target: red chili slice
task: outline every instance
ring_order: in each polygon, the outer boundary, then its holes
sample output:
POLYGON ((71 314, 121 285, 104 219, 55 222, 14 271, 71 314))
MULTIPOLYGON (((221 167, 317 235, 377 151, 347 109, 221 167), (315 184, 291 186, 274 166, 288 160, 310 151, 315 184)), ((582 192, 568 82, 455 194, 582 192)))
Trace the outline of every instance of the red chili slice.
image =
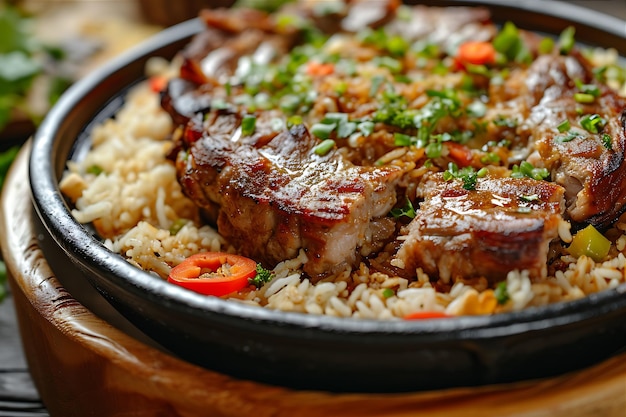
POLYGON ((190 256, 170 271, 167 281, 204 295, 223 296, 242 289, 248 285, 248 280, 256 276, 256 262, 242 256, 218 252, 206 252, 190 256))
POLYGON ((407 320, 430 319, 434 319, 447 318, 451 316, 439 311, 418 311, 416 312, 408 314, 403 318, 407 320))

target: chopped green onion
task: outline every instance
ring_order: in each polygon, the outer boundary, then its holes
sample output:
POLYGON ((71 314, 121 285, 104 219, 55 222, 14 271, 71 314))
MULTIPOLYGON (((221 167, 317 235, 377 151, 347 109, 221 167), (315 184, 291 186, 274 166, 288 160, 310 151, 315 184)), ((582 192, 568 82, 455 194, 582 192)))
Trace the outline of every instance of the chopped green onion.
POLYGON ((574 96, 575 101, 579 103, 592 103, 595 101, 595 97, 591 94, 583 93, 575 93, 574 96))
POLYGON ((242 130, 242 135, 247 136, 249 136, 253 134, 255 130, 256 120, 256 116, 252 115, 245 115, 242 120, 241 126, 242 130))
POLYGON ((544 55, 546 54, 550 54, 554 48, 554 41, 551 37, 546 37, 541 40, 541 41, 538 49, 539 53, 544 55))
POLYGON ((608 150, 612 150, 612 140, 611 136, 607 134, 603 134, 602 138, 602 142, 606 149, 607 148, 608 150))
POLYGON ((581 134, 575 131, 569 130, 566 135, 558 136, 555 140, 560 143, 564 143, 569 142, 582 136, 581 134))
POLYGON ((523 214, 527 214, 532 212, 532 208, 530 207, 518 207, 517 210, 517 212, 523 214))
POLYGON ((333 130, 336 128, 336 124, 315 123, 311 128, 311 133, 312 131, 313 135, 321 139, 328 139, 333 130))
POLYGON ((175 236, 189 221, 189 220, 182 218, 177 218, 172 224, 169 229, 169 232, 171 236, 175 236))
POLYGON ((364 121, 360 123, 359 123, 357 127, 357 128, 364 136, 368 136, 372 134, 374 129, 375 124, 373 122, 369 121, 364 121))
POLYGON ((414 142, 414 138, 408 135, 401 133, 396 133, 398 132, 394 133, 394 145, 397 146, 409 146, 414 142))
POLYGON ((489 152, 480 159, 483 164, 490 164, 500 162, 500 157, 497 153, 491 152, 489 152))
POLYGON ((287 127, 290 128, 296 125, 299 125, 303 123, 302 117, 299 115, 292 115, 294 116, 290 116, 287 120, 287 127))
POLYGON ((575 33, 575 29, 572 25, 563 30, 560 35, 558 40, 559 50, 562 55, 566 55, 570 53, 573 48, 575 44, 575 40, 574 37, 575 33))
POLYGON ((494 294, 498 304, 503 305, 507 303, 509 301, 510 297, 508 293, 506 281, 501 281, 503 282, 498 283, 495 289, 494 294))
POLYGON ((313 148, 313 152, 318 155, 323 156, 329 153, 331 149, 335 146, 335 141, 331 139, 325 139, 313 148))
POLYGON ((530 202, 539 200, 539 195, 537 194, 534 194, 530 195, 523 195, 519 197, 520 199, 521 200, 525 202, 530 202))
POLYGON ((104 169, 100 166, 96 164, 95 164, 86 168, 86 173, 92 174, 97 176, 98 175, 103 172, 104 172, 104 169))
POLYGON ((603 129, 606 124, 606 120, 601 117, 597 114, 593 114, 591 115, 586 115, 581 118, 580 123, 582 127, 586 130, 591 133, 597 134, 603 129))
POLYGON ((516 119, 506 118, 500 115, 495 119, 493 121, 494 126, 503 127, 513 128, 517 127, 518 123, 516 119))
POLYGON ((348 137, 357 130, 357 123, 353 122, 346 122, 348 121, 344 122, 338 123, 337 130, 337 136, 340 138, 344 138, 348 137))
POLYGON ((442 143, 438 141, 434 142, 432 142, 425 146, 425 152, 427 157, 433 159, 440 157, 441 157, 442 153, 443 147, 442 143))
POLYGON ((565 132, 570 130, 571 126, 569 120, 563 120, 557 127, 558 131, 561 133, 565 132))
POLYGON ((383 289, 382 294, 383 298, 387 299, 395 295, 395 293, 392 289, 388 288, 384 288, 386 289, 383 289))
POLYGON ((528 177, 537 180, 545 180, 550 176, 550 172, 545 168, 536 168, 530 163, 524 160, 519 166, 517 165, 513 166, 511 177, 515 178, 519 178, 528 177))
POLYGON ((578 89, 583 93, 592 95, 594 97, 599 97, 601 94, 600 90, 598 86, 594 84, 583 84, 581 80, 576 80, 575 83, 578 89))
POLYGON ((525 44, 516 26, 511 22, 506 22, 505 24, 498 34, 494 39, 492 43, 497 52, 498 52, 509 62, 518 62, 527 63, 531 61, 532 57, 528 48, 525 44))

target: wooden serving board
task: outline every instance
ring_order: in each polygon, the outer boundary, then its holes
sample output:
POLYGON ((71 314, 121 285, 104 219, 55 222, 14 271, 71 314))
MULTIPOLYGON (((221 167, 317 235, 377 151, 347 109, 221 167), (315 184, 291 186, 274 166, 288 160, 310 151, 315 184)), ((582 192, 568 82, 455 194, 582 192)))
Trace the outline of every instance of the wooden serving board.
POLYGON ((25 353, 33 379, 51 416, 73 417, 100 416, 173 416, 286 417, 339 416, 346 417, 391 416, 467 417, 471 416, 578 417, 583 416, 626 417, 626 352, 591 368, 554 378, 503 385, 401 394, 334 394, 322 392, 297 391, 236 379, 189 364, 130 336, 95 315, 73 298, 56 277, 40 248, 33 220, 27 169, 29 144, 26 144, 12 168, 5 185, 0 208, 0 243, 7 266, 25 353))

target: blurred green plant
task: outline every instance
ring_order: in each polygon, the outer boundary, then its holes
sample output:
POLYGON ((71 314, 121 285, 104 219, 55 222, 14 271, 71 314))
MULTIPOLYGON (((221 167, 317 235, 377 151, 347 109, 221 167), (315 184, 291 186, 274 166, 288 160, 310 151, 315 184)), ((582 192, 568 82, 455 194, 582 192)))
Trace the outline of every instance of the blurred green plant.
POLYGON ((47 98, 48 104, 53 104, 62 92, 70 85, 71 81, 62 75, 50 73, 49 68, 55 67, 52 63, 64 60, 64 51, 60 48, 44 44, 37 39, 32 32, 31 19, 16 7, 0 5, 0 132, 9 123, 16 111, 20 111, 32 120, 36 125, 43 115, 35 114, 30 108, 28 98, 31 89, 36 78, 44 75, 50 78, 48 85, 47 98))

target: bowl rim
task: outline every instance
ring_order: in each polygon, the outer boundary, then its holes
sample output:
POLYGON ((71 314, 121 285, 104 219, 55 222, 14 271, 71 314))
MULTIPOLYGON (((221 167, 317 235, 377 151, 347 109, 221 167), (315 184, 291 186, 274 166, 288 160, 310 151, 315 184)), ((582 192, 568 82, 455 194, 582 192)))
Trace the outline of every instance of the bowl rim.
MULTIPOLYGON (((134 295, 166 306, 189 316, 200 317, 219 315, 230 319, 278 324, 282 326, 343 334, 384 334, 393 338, 411 335, 442 337, 452 339, 465 337, 468 333, 478 339, 496 336, 503 336, 582 322, 602 315, 626 313, 626 283, 576 300, 556 303, 541 307, 533 307, 518 311, 485 316, 464 316, 435 320, 387 320, 340 318, 274 310, 197 294, 161 280, 137 268, 96 240, 88 230, 74 219, 58 185, 59 175, 55 170, 55 146, 62 123, 76 108, 78 103, 105 80, 136 60, 148 56, 177 40, 188 39, 204 26, 195 18, 166 29, 94 71, 68 89, 47 115, 34 136, 29 162, 29 177, 33 202, 38 216, 55 241, 74 262, 84 269, 100 275, 109 282, 91 282, 105 292, 108 285, 117 286, 134 295)), ((442 2, 448 4, 507 8, 515 10, 522 9, 620 35, 621 39, 626 40, 625 22, 612 16, 608 16, 593 10, 552 0, 530 0, 512 5, 505 0, 486 0, 480 1, 457 0, 442 2)), ((81 132, 89 127, 82 125, 81 132)))

